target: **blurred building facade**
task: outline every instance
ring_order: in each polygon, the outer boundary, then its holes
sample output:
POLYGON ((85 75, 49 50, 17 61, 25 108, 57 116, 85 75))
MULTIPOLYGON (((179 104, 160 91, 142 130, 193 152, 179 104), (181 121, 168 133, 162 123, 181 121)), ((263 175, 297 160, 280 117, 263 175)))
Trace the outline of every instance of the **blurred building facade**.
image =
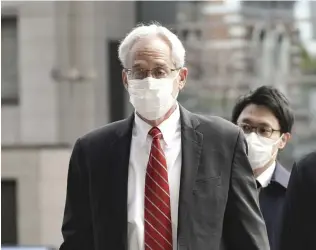
POLYGON ((1 98, 2 140, 2 244, 39 245, 50 245, 57 247, 61 241, 60 230, 66 191, 66 182, 69 157, 75 139, 93 129, 114 120, 124 118, 128 103, 120 79, 120 66, 117 59, 117 44, 136 23, 136 7, 134 2, 64 2, 60 1, 44 2, 30 2, 4 1, 1 8, 2 30, 2 94, 1 98))
POLYGON ((187 65, 190 71, 188 84, 179 99, 184 106, 195 112, 220 115, 229 119, 232 106, 239 95, 262 84, 273 84, 285 91, 299 114, 295 133, 301 133, 295 145, 291 146, 284 161, 290 161, 316 146, 313 131, 315 112, 315 77, 303 75, 298 68, 298 49, 299 43, 293 20, 293 1, 288 1, 276 8, 273 2, 266 6, 260 1, 239 4, 237 8, 227 7, 224 1, 148 2, 93 1, 79 2, 56 1, 52 2, 7 2, 2 2, 2 84, 1 88, 2 148, 2 197, 3 201, 2 226, 8 228, 2 238, 2 243, 28 245, 51 245, 57 247, 61 241, 60 229, 66 191, 66 182, 69 158, 73 144, 77 137, 107 123, 124 118, 132 111, 126 92, 121 83, 121 67, 117 57, 118 42, 139 22, 158 21, 176 31, 187 49, 187 65), (287 22, 268 22, 276 9, 287 22))
POLYGON ((237 97, 261 85, 272 85, 278 88, 288 97, 295 112, 296 117, 292 141, 281 155, 281 161, 285 166, 290 167, 295 159, 316 148, 315 100, 316 86, 316 74, 302 71, 301 64, 302 45, 300 35, 294 15, 294 1, 243 1, 233 7, 225 1, 215 1, 213 2, 202 2, 195 6, 201 11, 198 19, 188 17, 186 21, 180 20, 173 27, 184 42, 187 52, 187 65, 190 70, 188 85, 180 97, 180 102, 191 110, 203 113, 214 114, 230 119, 232 109, 237 97))
POLYGON ((312 27, 313 39, 315 39, 316 41, 316 1, 311 1, 309 2, 310 8, 310 14, 312 19, 313 19, 312 23, 312 27))
POLYGON ((2 178, 2 244, 37 245, 49 245, 57 247, 62 240, 60 231, 63 213, 66 190, 66 182, 69 158, 76 138, 95 128, 116 120, 124 118, 132 112, 125 89, 121 83, 121 66, 117 57, 118 42, 139 22, 157 20, 164 24, 175 23, 174 17, 178 6, 176 2, 150 2, 90 1, 82 2, 64 1, 42 2, 4 1, 1 8, 2 46, 1 112, 2 126, 2 178))

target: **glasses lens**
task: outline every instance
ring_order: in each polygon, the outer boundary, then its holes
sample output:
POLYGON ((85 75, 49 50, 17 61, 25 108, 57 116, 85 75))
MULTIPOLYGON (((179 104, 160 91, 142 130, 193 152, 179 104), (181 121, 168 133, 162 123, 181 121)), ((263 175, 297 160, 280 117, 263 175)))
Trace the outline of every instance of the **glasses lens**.
POLYGON ((250 125, 246 124, 241 124, 239 125, 244 132, 246 134, 250 134, 252 131, 252 127, 250 125))
POLYGON ((257 127, 257 134, 260 136, 268 138, 272 135, 273 131, 272 128, 268 127, 257 127))
POLYGON ((151 72, 153 77, 159 79, 168 77, 169 74, 170 76, 171 71, 166 68, 157 67, 157 68, 152 69, 151 72))

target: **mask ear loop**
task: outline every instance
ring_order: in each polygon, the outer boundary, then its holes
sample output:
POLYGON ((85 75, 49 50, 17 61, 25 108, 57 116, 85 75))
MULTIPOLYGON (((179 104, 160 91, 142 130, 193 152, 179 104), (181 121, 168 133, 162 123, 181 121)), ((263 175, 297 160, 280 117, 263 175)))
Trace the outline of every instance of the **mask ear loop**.
MULTIPOLYGON (((278 144, 283 138, 284 134, 284 132, 274 144, 274 145, 278 144)), ((274 151, 276 152, 272 154, 271 158, 274 158, 277 154, 279 149, 278 148, 274 151)))
POLYGON ((274 158, 277 154, 278 152, 278 150, 276 150, 274 154, 273 153, 270 159, 274 158))
POLYGON ((123 83, 124 86, 127 91, 128 91, 129 85, 129 77, 126 71, 126 83, 123 83))
POLYGON ((277 144, 283 139, 284 133, 283 133, 274 144, 275 146, 277 144))
MULTIPOLYGON (((185 83, 180 82, 181 85, 179 87, 178 85, 178 89, 177 94, 173 97, 176 101, 178 97, 180 92, 182 89, 181 90, 180 87, 181 86, 181 88, 183 88, 185 83)), ((179 75, 180 77, 180 72, 181 68, 177 73, 173 80, 174 81, 179 75)))

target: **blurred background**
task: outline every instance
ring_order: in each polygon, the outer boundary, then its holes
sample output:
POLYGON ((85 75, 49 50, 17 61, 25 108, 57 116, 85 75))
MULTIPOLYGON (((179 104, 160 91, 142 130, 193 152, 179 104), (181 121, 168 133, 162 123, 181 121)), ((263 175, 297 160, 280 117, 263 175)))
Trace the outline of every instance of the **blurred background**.
POLYGON ((316 1, 244 1, 232 0, 228 1, 170 1, 166 2, 144 1, 120 1, 90 2, 58 1, 54 2, 2 1, 1 6, 1 143, 1 204, 1 231, 2 245, 13 245, 58 247, 62 239, 60 231, 64 206, 69 156, 76 138, 99 126, 127 117, 133 111, 121 81, 121 66, 117 57, 118 42, 138 23, 157 21, 170 28, 179 36, 187 50, 187 66, 189 70, 189 79, 185 89, 179 97, 180 103, 191 111, 222 116, 229 119, 234 103, 239 96, 263 84, 272 85, 280 89, 289 99, 295 112, 296 118, 292 141, 281 155, 280 160, 289 170, 293 162, 304 154, 316 148, 316 1))

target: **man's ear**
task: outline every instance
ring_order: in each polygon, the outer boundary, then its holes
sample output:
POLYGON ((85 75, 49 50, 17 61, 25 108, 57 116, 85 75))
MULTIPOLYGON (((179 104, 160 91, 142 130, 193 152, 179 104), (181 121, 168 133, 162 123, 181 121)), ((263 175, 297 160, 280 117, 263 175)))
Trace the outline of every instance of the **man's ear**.
POLYGON ((281 141, 279 145, 279 149, 283 149, 290 140, 291 138, 291 134, 289 133, 284 133, 282 137, 281 141))
POLYGON ((179 90, 182 90, 184 87, 186 83, 188 73, 188 69, 184 67, 182 68, 181 69, 179 73, 180 80, 179 85, 179 90))
POLYGON ((127 74, 123 68, 122 73, 122 82, 126 90, 128 87, 128 83, 127 74))

